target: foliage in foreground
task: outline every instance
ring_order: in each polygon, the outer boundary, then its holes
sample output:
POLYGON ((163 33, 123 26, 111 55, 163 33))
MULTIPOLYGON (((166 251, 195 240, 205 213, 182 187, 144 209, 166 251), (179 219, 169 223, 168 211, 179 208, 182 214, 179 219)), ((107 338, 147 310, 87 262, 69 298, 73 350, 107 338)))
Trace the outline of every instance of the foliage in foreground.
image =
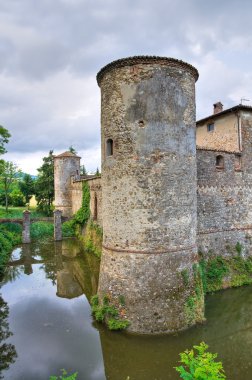
POLYGON ((70 375, 68 375, 66 370, 62 369, 61 372, 62 370, 62 375, 58 376, 50 376, 50 380, 73 380, 77 379, 78 372, 76 372, 70 375))
POLYGON ((177 372, 179 372, 181 379, 186 380, 216 380, 227 379, 221 362, 216 362, 217 354, 213 354, 207 351, 208 345, 203 342, 198 346, 194 345, 192 350, 187 350, 180 354, 180 363, 183 364, 175 368, 177 372))

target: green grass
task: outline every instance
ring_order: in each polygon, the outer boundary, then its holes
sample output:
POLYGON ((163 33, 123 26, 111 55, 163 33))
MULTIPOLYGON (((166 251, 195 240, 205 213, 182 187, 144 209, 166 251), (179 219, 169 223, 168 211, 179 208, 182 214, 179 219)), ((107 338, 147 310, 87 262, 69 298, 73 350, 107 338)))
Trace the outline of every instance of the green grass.
MULTIPOLYGON (((5 208, 1 206, 0 207, 0 218, 22 218, 23 216, 23 211, 27 210, 26 209, 26 207, 9 207, 8 212, 6 212, 5 208)), ((36 211, 36 209, 34 208, 29 208, 29 210, 31 213, 31 217, 46 217, 44 216, 46 215, 41 212, 36 211)))

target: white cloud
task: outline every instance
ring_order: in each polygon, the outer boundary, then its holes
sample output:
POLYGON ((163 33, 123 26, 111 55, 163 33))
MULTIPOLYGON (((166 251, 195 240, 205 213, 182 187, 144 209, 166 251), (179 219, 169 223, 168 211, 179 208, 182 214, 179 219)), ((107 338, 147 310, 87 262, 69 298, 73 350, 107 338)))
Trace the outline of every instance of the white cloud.
POLYGON ((153 0, 113 0, 92 2, 87 0, 45 0, 37 2, 30 0, 13 0, 0 3, 0 89, 0 123, 11 131, 12 138, 8 148, 10 158, 25 155, 31 159, 39 154, 46 155, 50 149, 65 151, 71 144, 89 160, 89 153, 96 152, 100 139, 100 96, 95 77, 98 70, 104 65, 116 59, 131 55, 164 55, 182 59, 196 66, 200 74, 197 86, 197 117, 204 117, 212 112, 212 103, 220 99, 226 107, 237 104, 242 96, 251 98, 251 75, 252 43, 250 21, 252 5, 249 0, 244 0, 241 7, 239 0, 231 0, 227 3, 214 1, 210 3, 199 0, 160 0, 154 4, 153 0))

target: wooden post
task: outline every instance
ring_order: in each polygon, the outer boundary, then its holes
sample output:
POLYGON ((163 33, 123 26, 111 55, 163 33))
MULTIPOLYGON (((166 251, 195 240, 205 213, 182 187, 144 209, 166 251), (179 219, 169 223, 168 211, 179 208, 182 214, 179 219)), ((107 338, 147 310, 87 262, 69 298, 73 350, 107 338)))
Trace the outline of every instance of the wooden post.
POLYGON ((30 211, 27 210, 23 212, 23 222, 22 239, 22 243, 26 244, 31 242, 30 233, 30 211))
POLYGON ((61 210, 55 210, 54 213, 54 240, 57 241, 61 241, 62 239, 62 224, 61 220, 62 212, 61 210))

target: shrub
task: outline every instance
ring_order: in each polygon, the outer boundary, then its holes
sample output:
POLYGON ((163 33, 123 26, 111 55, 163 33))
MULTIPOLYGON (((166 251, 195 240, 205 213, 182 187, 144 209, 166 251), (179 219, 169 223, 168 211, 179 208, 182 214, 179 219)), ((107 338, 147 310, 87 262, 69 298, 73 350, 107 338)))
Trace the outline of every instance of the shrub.
POLYGON ((121 314, 122 309, 122 305, 121 301, 125 302, 124 296, 120 295, 119 298, 119 302, 118 307, 111 305, 110 299, 107 295, 103 297, 103 302, 101 305, 99 302, 98 296, 96 295, 91 298, 91 309, 94 316, 97 322, 105 322, 110 330, 122 330, 127 328, 131 323, 126 319, 122 319, 121 314))
POLYGON ((21 226, 15 225, 16 224, 6 223, 8 224, 4 224, 0 225, 0 278, 2 277, 4 272, 5 266, 8 261, 11 252, 14 246, 21 243, 21 226))
POLYGON ((31 238, 33 239, 37 239, 43 237, 52 237, 54 232, 54 227, 52 223, 42 222, 44 221, 40 221, 38 222, 32 223, 30 228, 31 238))
POLYGON ((112 318, 108 320, 108 326, 109 330, 123 330, 127 328, 129 326, 130 322, 127 320, 120 320, 113 318, 112 318))
POLYGON ((203 258, 200 262, 201 271, 202 275, 202 279, 204 290, 205 292, 209 292, 214 291, 221 289, 222 281, 225 276, 229 273, 229 269, 227 264, 225 260, 220 256, 218 256, 206 262, 203 258))
POLYGON ((203 342, 198 346, 194 345, 192 350, 187 350, 180 354, 180 361, 183 365, 174 368, 179 372, 180 376, 183 380, 215 380, 226 379, 223 367, 221 362, 216 362, 217 354, 213 354, 209 352, 206 352, 209 346, 203 342))
POLYGON ((66 370, 62 369, 61 372, 62 370, 62 375, 58 376, 50 376, 50 380, 76 380, 77 378, 78 372, 73 373, 72 375, 68 375, 66 370))

